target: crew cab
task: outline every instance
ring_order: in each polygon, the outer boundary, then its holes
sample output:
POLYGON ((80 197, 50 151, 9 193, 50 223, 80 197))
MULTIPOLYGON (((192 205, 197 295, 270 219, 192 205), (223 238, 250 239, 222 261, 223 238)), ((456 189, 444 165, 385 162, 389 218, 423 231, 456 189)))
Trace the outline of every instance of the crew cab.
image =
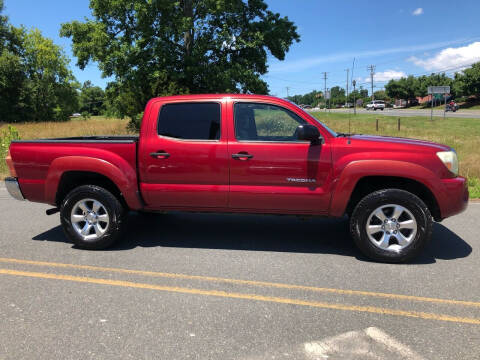
POLYGON ((372 110, 376 111, 378 109, 383 111, 385 108, 385 102, 381 100, 376 100, 369 102, 366 106, 366 110, 372 110))
POLYGON ((419 254, 432 235, 432 219, 438 221, 461 212, 466 208, 468 200, 466 179, 458 175, 458 157, 451 147, 421 140, 337 133, 291 102, 271 96, 227 94, 160 97, 150 100, 146 106, 139 136, 104 136, 12 141, 7 159, 11 175, 6 181, 6 187, 14 198, 50 204, 49 214, 59 211, 65 235, 80 248, 102 249, 112 245, 121 235, 127 211, 153 212, 178 211, 273 214, 339 217, 348 216, 352 236, 359 248, 372 259, 389 262, 404 262, 419 254))

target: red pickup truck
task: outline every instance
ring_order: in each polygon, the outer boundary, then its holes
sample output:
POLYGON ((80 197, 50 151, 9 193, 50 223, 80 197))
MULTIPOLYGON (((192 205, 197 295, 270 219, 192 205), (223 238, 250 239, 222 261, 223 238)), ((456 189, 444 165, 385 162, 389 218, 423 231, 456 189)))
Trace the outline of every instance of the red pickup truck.
POLYGON ((437 221, 461 212, 467 207, 468 191, 465 178, 458 176, 458 156, 450 147, 426 141, 388 137, 336 133, 294 104, 276 97, 253 95, 219 94, 163 97, 152 99, 146 106, 139 136, 63 138, 43 140, 13 141, 7 159, 11 174, 5 184, 13 197, 53 205, 47 214, 59 211, 65 234, 80 248, 101 249, 112 245, 121 234, 127 210, 150 212, 175 210, 180 211, 280 214, 307 216, 349 217, 352 237, 366 255, 378 261, 403 262, 415 257, 430 239, 432 232, 432 218, 437 221))

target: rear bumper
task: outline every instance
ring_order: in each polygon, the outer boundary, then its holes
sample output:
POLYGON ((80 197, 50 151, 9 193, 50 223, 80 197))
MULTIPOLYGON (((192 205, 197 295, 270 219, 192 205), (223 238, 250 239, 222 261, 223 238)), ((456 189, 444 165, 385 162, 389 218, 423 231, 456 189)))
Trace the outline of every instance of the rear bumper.
POLYGON ((455 178, 449 179, 442 179, 442 184, 444 189, 443 194, 441 201, 439 201, 439 205, 442 219, 458 214, 462 212, 467 208, 469 197, 469 193, 468 188, 467 179, 459 176, 455 178))
POLYGON ((25 199, 21 191, 17 178, 10 177, 6 177, 8 178, 5 178, 5 182, 6 188, 9 193, 14 199, 21 200, 25 200, 25 199))

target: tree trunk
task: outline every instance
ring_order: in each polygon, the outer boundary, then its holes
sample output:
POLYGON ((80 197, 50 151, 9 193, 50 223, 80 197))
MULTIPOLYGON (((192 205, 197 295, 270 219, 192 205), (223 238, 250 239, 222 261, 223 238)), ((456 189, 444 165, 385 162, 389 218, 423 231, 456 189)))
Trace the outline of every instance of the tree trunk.
MULTIPOLYGON (((184 35, 184 40, 186 56, 190 56, 192 51, 193 43, 194 31, 192 25, 192 28, 187 30, 184 35)), ((191 18, 193 23, 193 7, 192 0, 183 0, 184 16, 187 17, 191 18)))

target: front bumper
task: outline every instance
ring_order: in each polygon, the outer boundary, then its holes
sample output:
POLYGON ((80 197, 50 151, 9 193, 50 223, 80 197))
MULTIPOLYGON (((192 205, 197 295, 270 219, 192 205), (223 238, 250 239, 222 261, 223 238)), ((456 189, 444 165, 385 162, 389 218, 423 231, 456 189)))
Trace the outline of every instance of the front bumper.
POLYGON ((5 179, 5 183, 7 190, 11 196, 15 199, 24 201, 25 199, 21 191, 17 178, 12 177, 8 177, 6 178, 5 179))
POLYGON ((468 205, 469 195, 467 180, 466 178, 460 176, 450 179, 441 179, 444 191, 442 193, 442 198, 439 202, 440 209, 441 213, 441 218, 443 219, 460 213, 466 209, 468 205))

